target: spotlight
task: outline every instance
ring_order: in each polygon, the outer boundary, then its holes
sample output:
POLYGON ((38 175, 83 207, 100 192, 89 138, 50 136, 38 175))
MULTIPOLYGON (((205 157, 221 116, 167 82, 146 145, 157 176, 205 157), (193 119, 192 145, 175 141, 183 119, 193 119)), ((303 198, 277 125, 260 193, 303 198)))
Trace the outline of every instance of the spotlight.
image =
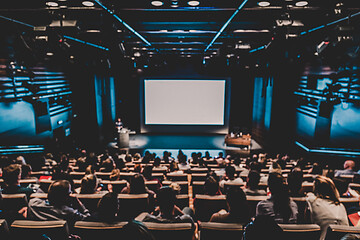
POLYGON ((153 1, 150 3, 154 6, 158 7, 163 5, 163 2, 161 1, 153 1))
POLYGON ((90 1, 83 1, 82 4, 83 5, 87 7, 91 7, 94 6, 94 3, 90 1))
POLYGON ((58 3, 54 2, 46 2, 46 5, 50 7, 58 7, 59 6, 58 3))
POLYGON ((261 7, 266 7, 270 5, 270 2, 266 1, 262 1, 258 2, 258 5, 261 7))
POLYGON ((194 7, 199 5, 201 3, 198 1, 189 1, 188 4, 189 5, 194 7))
POLYGON ((298 2, 297 2, 294 4, 298 7, 303 7, 308 5, 308 2, 306 1, 300 1, 298 2))

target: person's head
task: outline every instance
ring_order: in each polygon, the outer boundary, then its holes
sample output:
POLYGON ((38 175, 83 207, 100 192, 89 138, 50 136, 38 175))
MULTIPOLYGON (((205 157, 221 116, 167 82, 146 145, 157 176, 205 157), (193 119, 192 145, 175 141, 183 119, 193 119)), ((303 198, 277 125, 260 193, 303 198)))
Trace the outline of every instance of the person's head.
POLYGON ((313 174, 317 174, 315 175, 319 174, 319 175, 323 174, 323 168, 319 163, 315 162, 316 163, 313 163, 312 167, 309 173, 313 174))
POLYGON ((254 190, 258 189, 260 179, 260 175, 258 171, 252 170, 251 170, 248 175, 247 178, 247 184, 246 184, 249 189, 253 189, 254 190))
POLYGON ((155 167, 159 167, 161 162, 161 161, 160 157, 156 157, 154 160, 153 166, 155 167))
POLYGON ((68 204, 70 196, 71 192, 72 193, 71 189, 71 185, 69 181, 65 180, 57 180, 52 183, 49 187, 48 192, 48 200, 51 205, 59 207, 63 206, 68 204))
POLYGON ((138 173, 136 173, 130 180, 130 193, 135 194, 139 194, 146 193, 146 189, 145 180, 142 174, 138 173))
POLYGON ((235 177, 235 167, 231 165, 227 165, 225 168, 225 172, 226 176, 230 179, 234 179, 235 177))
POLYGON ((117 216, 119 209, 119 201, 117 195, 117 193, 113 192, 107 192, 99 201, 97 207, 97 209, 100 219, 104 221, 110 221, 114 220, 117 216))
POLYGON ((229 187, 226 193, 226 200, 229 210, 230 213, 241 213, 247 216, 248 216, 249 212, 248 211, 248 207, 247 202, 246 195, 242 189, 240 187, 236 186, 229 187))
POLYGON ((352 160, 346 160, 344 163, 344 169, 354 170, 355 166, 355 162, 352 160))
POLYGON ((163 186, 158 191, 156 199, 161 212, 167 217, 172 216, 176 200, 176 193, 173 188, 172 188, 168 186, 163 186))
POLYGON ((177 162, 173 161, 170 163, 169 171, 170 169, 170 173, 171 172, 179 170, 179 168, 177 162))
POLYGON ((85 174, 95 174, 95 167, 92 165, 88 165, 85 170, 85 174))
POLYGON ((270 191, 272 195, 276 195, 278 193, 282 193, 280 192, 284 191, 284 180, 281 174, 274 172, 270 173, 269 172, 268 182, 268 186, 270 191))
POLYGON ((96 192, 98 185, 98 180, 96 176, 97 175, 91 174, 84 176, 81 181, 81 188, 80 193, 83 194, 91 194, 96 192))
POLYGON ((348 189, 349 183, 348 181, 342 178, 335 177, 333 178, 332 179, 339 193, 340 197, 346 195, 348 189))
POLYGON ((111 182, 112 181, 115 181, 120 179, 120 170, 117 168, 116 168, 112 170, 109 178, 111 182))
POLYGON ((344 235, 340 240, 360 240, 360 234, 348 233, 344 235))
POLYGON ((320 175, 316 177, 314 183, 313 191, 316 196, 324 199, 328 199, 332 201, 333 203, 337 205, 340 204, 340 199, 339 201, 340 196, 338 191, 334 183, 330 178, 320 175))
POLYGON ((76 164, 79 168, 79 171, 83 172, 84 171, 85 171, 87 166, 86 159, 82 157, 79 157, 76 162, 76 164))
POLYGON ((218 193, 219 189, 219 182, 212 176, 208 176, 205 181, 204 186, 204 194, 209 195, 216 195, 218 193))
POLYGON ((183 154, 181 155, 179 155, 179 163, 182 164, 186 164, 187 160, 187 156, 183 154))
POLYGON ((10 185, 18 185, 19 181, 21 177, 21 166, 18 164, 10 164, 10 165, 4 168, 3 171, 3 177, 5 184, 10 185))
POLYGON ((153 166, 151 165, 146 165, 143 170, 142 173, 146 180, 148 180, 152 179, 153 166))
POLYGON ((101 167, 102 171, 105 172, 111 172, 115 167, 115 163, 112 158, 107 158, 102 162, 101 167))
POLYGON ((23 179, 28 178, 30 177, 32 172, 32 168, 30 164, 24 164, 26 165, 21 165, 21 178, 23 179))
POLYGON ((303 173, 301 169, 296 167, 288 174, 287 181, 289 189, 292 195, 293 194, 298 194, 300 191, 302 186, 303 180, 303 173))
POLYGON ((22 155, 18 155, 20 156, 17 156, 15 162, 16 164, 25 165, 26 163, 25 159, 22 155))

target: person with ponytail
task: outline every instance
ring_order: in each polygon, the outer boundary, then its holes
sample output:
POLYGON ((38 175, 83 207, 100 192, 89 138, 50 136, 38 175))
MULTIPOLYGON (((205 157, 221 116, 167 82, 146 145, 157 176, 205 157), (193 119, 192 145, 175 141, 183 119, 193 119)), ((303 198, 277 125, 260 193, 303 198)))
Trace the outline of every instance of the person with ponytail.
POLYGON ((308 207, 307 212, 310 216, 311 222, 317 224, 321 227, 321 235, 320 240, 325 239, 327 229, 330 224, 345 225, 349 225, 346 209, 340 201, 340 195, 333 181, 329 178, 325 176, 320 175, 315 178, 313 192, 309 192, 306 197, 307 205, 308 207))
POLYGON ((276 172, 269 173, 268 183, 268 187, 270 192, 270 198, 261 201, 257 204, 256 209, 256 216, 265 215, 269 215, 274 219, 276 223, 297 223, 297 219, 298 211, 297 205, 294 201, 290 199, 289 191, 288 188, 284 182, 282 175, 276 172))

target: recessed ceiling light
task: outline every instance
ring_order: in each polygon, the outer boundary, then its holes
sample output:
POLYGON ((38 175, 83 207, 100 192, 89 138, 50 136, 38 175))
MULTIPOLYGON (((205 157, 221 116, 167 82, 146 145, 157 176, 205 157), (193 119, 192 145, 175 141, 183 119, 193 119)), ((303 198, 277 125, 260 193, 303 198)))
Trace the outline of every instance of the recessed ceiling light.
POLYGON ((157 6, 158 7, 163 5, 163 2, 161 1, 153 1, 150 3, 154 6, 157 6))
POLYGON ((299 1, 298 3, 297 1, 295 5, 298 7, 303 7, 308 5, 308 2, 306 1, 299 1))
POLYGON ((201 3, 198 1, 189 1, 188 4, 189 5, 194 7, 199 5, 201 3))
POLYGON ((47 52, 46 55, 49 56, 53 56, 55 54, 51 52, 47 52))
POLYGON ((94 3, 90 1, 84 1, 83 0, 82 5, 89 7, 95 6, 94 5, 94 3))
POLYGON ((266 1, 262 1, 258 2, 258 5, 262 7, 266 7, 270 5, 270 2, 266 1))
POLYGON ((57 7, 58 5, 58 3, 54 2, 46 2, 46 5, 50 7, 57 7))

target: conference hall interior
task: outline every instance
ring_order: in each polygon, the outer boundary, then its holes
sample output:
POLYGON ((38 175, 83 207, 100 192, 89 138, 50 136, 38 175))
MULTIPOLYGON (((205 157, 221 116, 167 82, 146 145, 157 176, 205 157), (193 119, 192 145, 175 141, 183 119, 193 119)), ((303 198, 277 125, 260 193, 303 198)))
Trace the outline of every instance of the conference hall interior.
POLYGON ((344 240, 360 238, 360 2, 351 0, 135 0, 14 0, 1 2, 0 10, 0 239, 78 239, 82 240, 109 239, 174 239, 195 240, 234 239, 245 240, 270 238, 275 239, 344 240))

